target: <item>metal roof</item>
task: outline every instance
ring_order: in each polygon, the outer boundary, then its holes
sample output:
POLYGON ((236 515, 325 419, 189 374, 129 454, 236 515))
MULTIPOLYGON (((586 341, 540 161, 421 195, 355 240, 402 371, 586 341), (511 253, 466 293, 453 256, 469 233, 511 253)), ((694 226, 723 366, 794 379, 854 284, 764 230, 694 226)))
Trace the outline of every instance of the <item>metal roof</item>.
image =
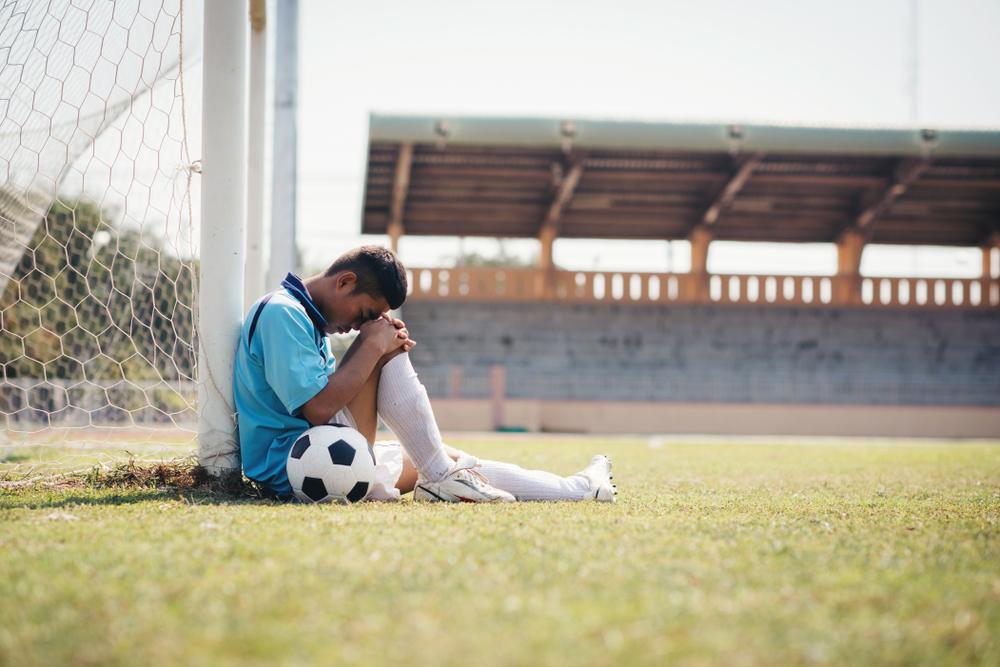
POLYGON ((1000 131, 967 129, 803 127, 739 124, 652 123, 528 118, 488 118, 372 115, 362 232, 385 233, 391 221, 401 222, 406 234, 536 237, 544 225, 552 225, 561 237, 683 239, 698 225, 710 227, 715 239, 827 243, 852 227, 863 231, 872 243, 979 245, 1000 232, 1000 131))

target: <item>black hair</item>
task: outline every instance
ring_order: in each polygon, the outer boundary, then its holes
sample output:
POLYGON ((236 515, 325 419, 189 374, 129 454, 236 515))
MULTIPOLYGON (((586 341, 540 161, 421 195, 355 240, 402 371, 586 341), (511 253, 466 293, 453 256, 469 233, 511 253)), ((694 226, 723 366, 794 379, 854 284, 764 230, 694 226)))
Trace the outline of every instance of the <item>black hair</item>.
POLYGON ((367 245, 348 251, 336 259, 325 272, 325 276, 331 276, 343 271, 350 271, 356 274, 357 280, 353 294, 363 293, 375 298, 384 297, 389 305, 390 309, 396 309, 405 301, 408 285, 405 269, 395 253, 385 247, 373 245, 367 245))

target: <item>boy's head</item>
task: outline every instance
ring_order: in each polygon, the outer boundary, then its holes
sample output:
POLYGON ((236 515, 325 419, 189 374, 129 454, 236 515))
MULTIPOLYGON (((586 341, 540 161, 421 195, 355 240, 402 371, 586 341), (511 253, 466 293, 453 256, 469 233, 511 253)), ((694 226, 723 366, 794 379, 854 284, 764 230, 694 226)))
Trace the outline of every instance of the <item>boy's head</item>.
POLYGON ((367 245, 348 251, 335 260, 323 275, 330 277, 345 271, 354 273, 356 278, 352 294, 366 294, 374 298, 384 297, 390 309, 398 309, 405 300, 408 285, 404 267, 396 255, 390 250, 381 246, 367 245))
POLYGON ((324 310, 330 325, 331 332, 348 331, 379 315, 386 310, 398 308, 405 300, 408 286, 405 269, 396 255, 390 250, 380 246, 368 245, 351 250, 338 257, 322 276, 329 280, 332 292, 324 310))

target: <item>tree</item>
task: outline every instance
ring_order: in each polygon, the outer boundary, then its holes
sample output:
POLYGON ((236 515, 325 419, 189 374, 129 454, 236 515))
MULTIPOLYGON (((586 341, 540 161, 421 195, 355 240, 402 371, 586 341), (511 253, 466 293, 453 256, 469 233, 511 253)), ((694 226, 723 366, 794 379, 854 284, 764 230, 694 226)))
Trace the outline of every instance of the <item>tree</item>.
POLYGON ((32 237, 0 299, 0 365, 6 379, 114 381, 194 380, 196 353, 193 307, 196 261, 175 256, 159 240, 143 235, 139 229, 119 228, 108 213, 93 202, 81 199, 74 202, 53 204, 32 237))
POLYGON ((526 258, 522 258, 514 254, 509 254, 505 246, 501 242, 498 254, 494 256, 489 256, 473 251, 460 251, 455 257, 455 267, 537 267, 539 263, 537 255, 526 258))

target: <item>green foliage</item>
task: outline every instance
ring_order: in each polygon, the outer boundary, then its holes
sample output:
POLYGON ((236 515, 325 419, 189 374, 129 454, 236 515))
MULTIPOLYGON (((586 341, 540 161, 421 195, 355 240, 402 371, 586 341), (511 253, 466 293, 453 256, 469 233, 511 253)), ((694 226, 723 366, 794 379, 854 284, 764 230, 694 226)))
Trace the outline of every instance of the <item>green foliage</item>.
POLYGON ((1000 445, 951 442, 719 443, 494 436, 486 440, 452 439, 450 443, 479 455, 567 473, 577 470, 598 450, 612 454, 621 495, 618 505, 526 503, 500 506, 369 504, 346 507, 284 504, 192 490, 168 478, 118 485, 0 489, 0 664, 199 664, 474 665, 486 667, 509 665, 992 665, 1000 662, 1000 445))
POLYGON ((51 380, 128 381, 193 379, 195 360, 193 298, 195 262, 174 257, 159 239, 141 234, 139 230, 119 227, 94 202, 79 200, 71 203, 54 203, 38 227, 0 300, 0 361, 7 378, 43 378, 51 380))
POLYGON ((498 255, 490 256, 473 251, 464 251, 455 256, 454 262, 456 267, 537 267, 539 262, 538 257, 534 256, 527 258, 523 258, 509 253, 501 243, 498 255))

